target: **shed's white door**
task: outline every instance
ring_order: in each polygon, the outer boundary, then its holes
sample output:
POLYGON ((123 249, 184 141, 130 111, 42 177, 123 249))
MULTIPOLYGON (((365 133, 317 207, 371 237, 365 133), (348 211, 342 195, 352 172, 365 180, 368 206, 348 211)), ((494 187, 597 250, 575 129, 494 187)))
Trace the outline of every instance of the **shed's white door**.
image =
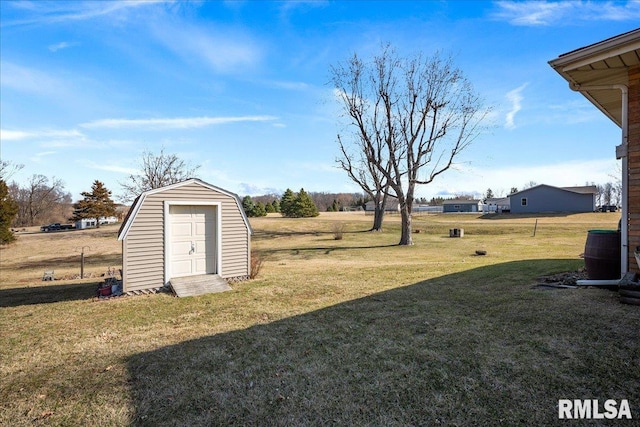
POLYGON ((182 205, 172 205, 169 207, 170 213, 170 248, 171 276, 176 277, 203 274, 209 274, 216 273, 216 206, 182 205))

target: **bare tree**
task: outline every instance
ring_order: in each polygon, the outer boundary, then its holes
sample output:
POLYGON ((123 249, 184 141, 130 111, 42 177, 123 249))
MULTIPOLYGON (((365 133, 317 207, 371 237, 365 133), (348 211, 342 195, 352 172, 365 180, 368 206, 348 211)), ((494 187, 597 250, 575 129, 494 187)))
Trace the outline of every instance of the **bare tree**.
POLYGON ((382 158, 378 158, 379 162, 370 161, 384 151, 385 146, 388 135, 388 122, 381 112, 380 98, 373 100, 368 99, 376 83, 370 79, 374 76, 368 75, 372 70, 355 54, 346 64, 340 64, 331 68, 331 82, 338 91, 338 96, 344 110, 343 115, 347 118, 348 128, 353 129, 350 135, 337 135, 341 155, 336 161, 347 174, 374 202, 374 219, 371 231, 381 231, 387 199, 389 195, 390 184, 388 180, 392 166, 388 157, 383 160, 387 163, 381 165, 382 158))
POLYGON ((23 168, 24 168, 24 164, 15 164, 10 161, 0 160, 0 179, 5 181, 7 183, 10 177, 23 168))
POLYGON ((616 164, 615 173, 608 175, 614 180, 612 184, 613 186, 613 200, 618 207, 622 204, 622 169, 621 162, 617 161, 616 164))
POLYGON ((9 186, 9 193, 12 199, 16 201, 18 205, 18 213, 14 221, 16 226, 33 226, 38 224, 38 222, 46 222, 52 219, 64 218, 64 210, 71 202, 71 195, 64 191, 64 184, 60 179, 52 178, 50 183, 48 178, 43 175, 33 174, 27 185, 23 187, 14 182, 9 186))
MULTIPOLYGON (((343 142, 343 138, 338 134, 338 141, 341 151, 342 156, 336 160, 340 166, 348 175, 366 194, 370 196, 374 204, 374 218, 372 227, 369 231, 382 231, 382 226, 386 204, 389 193, 389 184, 384 174, 380 172, 376 166, 372 163, 367 161, 366 154, 368 142, 361 138, 357 148, 357 154, 347 149, 348 144, 343 142)), ((386 167, 389 173, 392 165, 388 161, 386 167)), ((381 141, 376 142, 378 145, 381 141)))
POLYGON ((488 111, 482 107, 482 102, 460 70, 455 68, 451 58, 442 58, 438 53, 427 59, 420 54, 409 58, 399 58, 393 48, 388 45, 382 48, 381 53, 368 62, 361 59, 356 54, 344 64, 339 64, 331 69, 332 81, 338 91, 338 96, 344 112, 349 121, 348 125, 354 132, 350 135, 338 135, 342 147, 349 143, 361 157, 355 160, 364 163, 382 177, 383 189, 387 184, 398 199, 402 221, 400 245, 412 245, 411 215, 416 186, 428 184, 453 165, 453 160, 480 134, 482 122, 488 111))
POLYGON ((163 148, 158 155, 146 150, 142 155, 140 161, 140 169, 138 173, 129 175, 128 181, 120 184, 123 190, 123 194, 119 198, 125 202, 130 202, 144 192, 153 189, 176 183, 190 178, 194 178, 197 170, 200 166, 192 166, 174 154, 166 154, 163 148))

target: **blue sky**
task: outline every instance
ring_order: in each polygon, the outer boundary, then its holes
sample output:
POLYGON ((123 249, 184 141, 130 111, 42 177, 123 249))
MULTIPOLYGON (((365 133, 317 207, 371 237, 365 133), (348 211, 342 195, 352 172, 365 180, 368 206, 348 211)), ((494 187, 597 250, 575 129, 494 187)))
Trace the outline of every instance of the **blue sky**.
POLYGON ((360 191, 336 165, 339 107, 328 84, 330 67, 356 53, 366 58, 378 52, 382 43, 390 43, 403 55, 440 51, 450 53, 488 105, 493 106, 489 130, 458 158, 454 168, 417 192, 419 196, 483 193, 490 187, 498 196, 530 182, 560 186, 606 183, 616 171, 615 148, 620 142, 620 129, 568 85, 546 62, 567 52, 640 27, 640 2, 382 1, 227 1, 211 2, 9 1, 0 1, 0 139, 2 160, 26 165, 11 179, 24 184, 33 173, 61 179, 75 200, 98 178, 117 196, 129 173, 136 172, 142 151, 174 153, 199 168, 199 178, 243 196, 303 188, 309 191, 346 192, 360 191))

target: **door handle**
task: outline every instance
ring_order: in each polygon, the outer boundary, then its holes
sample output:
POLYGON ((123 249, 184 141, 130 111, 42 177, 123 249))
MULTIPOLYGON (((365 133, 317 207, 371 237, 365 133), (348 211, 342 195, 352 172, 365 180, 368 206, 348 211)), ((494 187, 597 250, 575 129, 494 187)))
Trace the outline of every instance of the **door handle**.
POLYGON ((191 248, 189 252, 190 255, 194 253, 195 253, 195 246, 193 242, 191 242, 191 248))

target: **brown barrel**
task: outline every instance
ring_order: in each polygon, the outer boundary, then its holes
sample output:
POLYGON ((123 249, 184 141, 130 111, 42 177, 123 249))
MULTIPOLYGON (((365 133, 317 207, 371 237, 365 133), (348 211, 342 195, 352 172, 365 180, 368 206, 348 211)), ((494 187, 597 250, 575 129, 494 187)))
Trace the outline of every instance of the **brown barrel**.
POLYGON ((592 280, 598 280, 619 279, 621 276, 621 237, 620 232, 613 230, 590 230, 587 237, 584 254, 585 265, 588 278, 592 280))

